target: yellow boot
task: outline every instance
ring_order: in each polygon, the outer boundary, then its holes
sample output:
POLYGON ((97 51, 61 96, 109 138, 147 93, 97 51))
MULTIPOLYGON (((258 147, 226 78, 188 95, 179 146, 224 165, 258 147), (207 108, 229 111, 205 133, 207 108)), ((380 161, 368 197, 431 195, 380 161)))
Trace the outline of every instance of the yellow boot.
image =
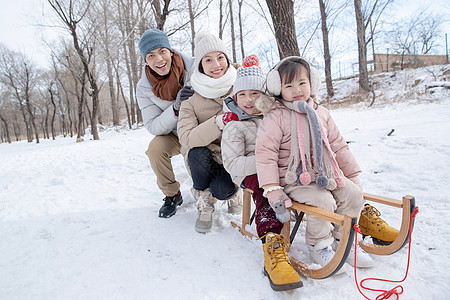
POLYGON ((361 213, 359 221, 359 226, 363 235, 367 235, 371 236, 374 240, 374 242, 377 242, 381 244, 389 244, 393 242, 398 236, 399 230, 389 226, 384 220, 380 218, 381 213, 374 207, 368 204, 367 203, 361 213))
POLYGON ((290 245, 285 242, 285 238, 283 235, 275 234, 270 232, 264 236, 265 238, 265 243, 263 244, 264 258, 264 274, 269 277, 270 284, 273 290, 282 291, 298 288, 304 286, 299 276, 290 263, 287 251, 290 245))

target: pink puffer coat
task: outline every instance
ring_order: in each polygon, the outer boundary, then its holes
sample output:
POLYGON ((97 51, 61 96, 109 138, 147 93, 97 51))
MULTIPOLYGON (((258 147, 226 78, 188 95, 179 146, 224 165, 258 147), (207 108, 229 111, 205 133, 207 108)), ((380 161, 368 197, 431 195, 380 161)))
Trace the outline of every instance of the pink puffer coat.
MULTIPOLYGON (((256 158, 256 166, 260 187, 271 185, 275 185, 286 186, 285 177, 287 169, 291 146, 291 110, 287 108, 277 101, 270 104, 265 104, 267 112, 259 126, 257 136, 255 152, 256 158)), ((332 151, 336 154, 336 159, 340 168, 345 176, 356 184, 361 184, 357 176, 361 170, 356 160, 327 109, 314 103, 314 107, 330 143, 332 151)))

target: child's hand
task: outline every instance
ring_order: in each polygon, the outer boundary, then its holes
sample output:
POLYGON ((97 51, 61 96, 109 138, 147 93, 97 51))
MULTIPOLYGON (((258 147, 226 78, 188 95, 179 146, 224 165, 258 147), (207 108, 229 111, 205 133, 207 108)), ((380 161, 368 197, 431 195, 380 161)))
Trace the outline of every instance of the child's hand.
POLYGON ((270 205, 276 214, 277 219, 281 222, 287 222, 290 218, 290 214, 287 208, 287 207, 291 207, 292 203, 290 199, 282 189, 278 189, 268 192, 267 195, 266 195, 269 201, 270 205))
POLYGON ((231 121, 237 121, 239 120, 238 115, 232 112, 228 112, 217 116, 216 119, 215 123, 216 123, 220 130, 223 130, 224 126, 231 121))
POLYGON ((285 207, 288 208, 292 206, 292 202, 291 200, 286 194, 281 187, 280 189, 273 190, 267 193, 266 197, 268 198, 269 202, 271 205, 280 202, 284 203, 285 207))
POLYGON ((288 209, 286 209, 284 202, 280 202, 275 204, 272 206, 271 204, 272 209, 275 211, 276 217, 280 222, 284 223, 290 220, 290 214, 288 209))

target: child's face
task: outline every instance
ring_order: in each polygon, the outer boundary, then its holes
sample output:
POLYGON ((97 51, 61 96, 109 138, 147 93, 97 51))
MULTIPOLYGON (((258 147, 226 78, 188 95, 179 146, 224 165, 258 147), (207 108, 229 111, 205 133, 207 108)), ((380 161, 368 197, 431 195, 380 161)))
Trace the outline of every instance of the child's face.
POLYGON ((226 57, 224 53, 217 51, 213 51, 215 52, 210 52, 208 53, 202 58, 201 63, 205 74, 210 77, 217 79, 221 77, 227 72, 228 68, 228 62, 226 57))
POLYGON ((239 107, 245 112, 250 115, 256 114, 260 112, 255 108, 254 103, 255 105, 255 101, 259 96, 261 92, 257 90, 241 90, 243 91, 239 91, 236 95, 236 101, 239 107))
POLYGON ((286 101, 290 102, 297 101, 306 101, 310 98, 311 94, 311 86, 306 67, 300 66, 300 70, 294 78, 292 82, 285 82, 284 78, 282 78, 281 93, 282 98, 286 101))

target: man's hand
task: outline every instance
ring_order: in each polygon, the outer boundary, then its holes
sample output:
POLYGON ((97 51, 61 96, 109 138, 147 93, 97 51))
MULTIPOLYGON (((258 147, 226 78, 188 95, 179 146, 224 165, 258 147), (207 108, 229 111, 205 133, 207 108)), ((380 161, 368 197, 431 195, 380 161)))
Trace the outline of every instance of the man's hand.
POLYGON ((178 93, 177 95, 174 103, 173 106, 174 111, 177 112, 180 110, 181 104, 182 101, 186 100, 194 94, 194 91, 191 86, 184 86, 178 93))

